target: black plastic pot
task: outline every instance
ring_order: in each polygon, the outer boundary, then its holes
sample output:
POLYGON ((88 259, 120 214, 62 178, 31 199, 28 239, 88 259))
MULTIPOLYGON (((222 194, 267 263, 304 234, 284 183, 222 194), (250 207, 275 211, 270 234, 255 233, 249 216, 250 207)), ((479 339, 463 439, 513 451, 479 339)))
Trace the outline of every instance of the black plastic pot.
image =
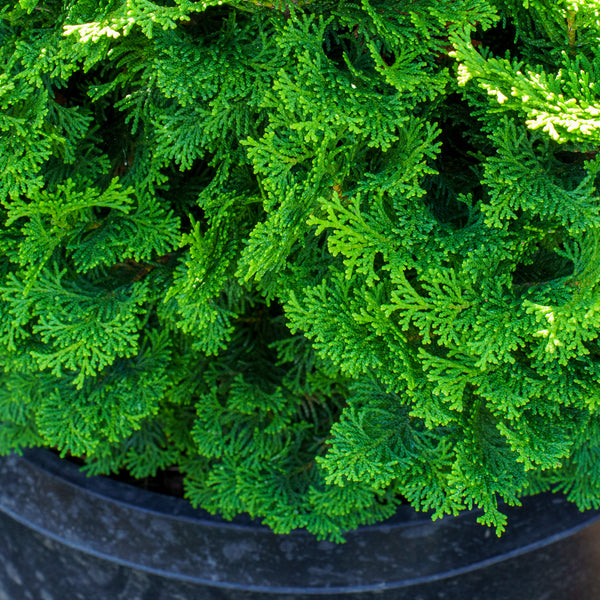
POLYGON ((315 600, 319 599, 376 600, 593 600, 600 597, 600 511, 582 513, 558 495, 541 495, 523 500, 523 508, 509 510, 509 529, 499 540, 491 531, 475 523, 477 513, 472 512, 434 522, 406 507, 388 522, 348 533, 346 545, 319 542, 304 531, 282 536, 254 523, 229 523, 191 508, 185 501, 141 490, 106 478, 87 478, 72 464, 47 451, 37 450, 0 459, 0 600, 315 600))

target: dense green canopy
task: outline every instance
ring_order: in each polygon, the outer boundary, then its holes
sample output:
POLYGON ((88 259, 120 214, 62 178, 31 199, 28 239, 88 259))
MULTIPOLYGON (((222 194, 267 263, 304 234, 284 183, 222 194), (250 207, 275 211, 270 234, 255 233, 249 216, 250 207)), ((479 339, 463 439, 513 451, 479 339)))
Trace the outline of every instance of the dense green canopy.
POLYGON ((502 531, 506 520, 498 505, 544 489, 562 489, 581 507, 600 506, 600 197, 596 188, 600 166, 600 0, 324 0, 272 4, 240 0, 5 0, 0 19, 0 452, 38 445, 85 457, 91 474, 127 470, 139 478, 176 464, 185 475, 186 495, 195 504, 228 517, 245 511, 282 533, 301 527, 338 541, 346 530, 390 516, 402 501, 438 516, 474 506, 484 509, 480 521, 502 531))

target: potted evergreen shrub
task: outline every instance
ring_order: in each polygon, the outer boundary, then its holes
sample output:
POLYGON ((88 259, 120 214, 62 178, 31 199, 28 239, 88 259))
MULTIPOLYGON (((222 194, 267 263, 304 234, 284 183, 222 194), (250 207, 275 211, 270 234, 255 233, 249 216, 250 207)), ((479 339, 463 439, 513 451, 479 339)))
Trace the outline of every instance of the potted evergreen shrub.
MULTIPOLYGON (((81 458, 88 475, 127 473, 140 480, 170 468, 181 474, 188 503, 228 520, 245 513, 280 535, 304 529, 312 543, 343 543, 360 526, 377 524, 410 507, 427 513, 422 528, 445 515, 468 515, 469 531, 493 544, 520 511, 510 509, 552 490, 566 496, 545 496, 543 514, 551 515, 558 504, 568 512, 567 528, 583 523, 577 510, 600 507, 599 324, 600 199, 596 189, 600 164, 600 21, 597 1, 501 0, 307 0, 289 4, 241 0, 8 0, 0 10, 0 198, 2 222, 0 292, 0 453, 19 454, 24 448, 49 447, 64 457, 81 458)), ((56 459, 40 456, 25 464, 14 457, 4 460, 4 512, 17 519, 15 480, 43 483, 32 464, 56 471, 56 459)), ((85 487, 69 465, 66 481, 85 487)))

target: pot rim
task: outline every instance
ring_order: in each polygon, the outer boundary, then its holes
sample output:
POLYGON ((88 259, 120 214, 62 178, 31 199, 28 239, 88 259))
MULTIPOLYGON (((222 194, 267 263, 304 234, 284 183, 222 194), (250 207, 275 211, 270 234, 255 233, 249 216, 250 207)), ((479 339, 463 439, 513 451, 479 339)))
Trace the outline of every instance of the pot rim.
POLYGON ((561 495, 547 494, 523 498, 524 513, 516 507, 508 507, 509 525, 503 537, 497 538, 489 529, 475 523, 479 511, 473 510, 434 521, 420 515, 407 505, 391 520, 373 525, 362 526, 346 535, 347 542, 342 545, 318 541, 306 531, 296 531, 286 535, 275 535, 268 527, 256 522, 232 523, 190 506, 186 500, 163 495, 104 477, 89 477, 76 466, 45 450, 26 450, 22 457, 11 456, 0 461, 0 511, 33 530, 78 551, 152 574, 211 587, 275 594, 329 595, 397 589, 446 579, 481 569, 542 548, 575 534, 600 519, 600 511, 580 512, 561 495), (24 471, 23 483, 31 489, 20 494, 14 480, 15 468, 24 471), (64 514, 75 505, 76 528, 64 514), (134 531, 121 536, 123 527, 140 524, 134 531), (41 493, 41 485, 51 489, 51 493, 41 493), (114 528, 111 519, 118 519, 114 528))

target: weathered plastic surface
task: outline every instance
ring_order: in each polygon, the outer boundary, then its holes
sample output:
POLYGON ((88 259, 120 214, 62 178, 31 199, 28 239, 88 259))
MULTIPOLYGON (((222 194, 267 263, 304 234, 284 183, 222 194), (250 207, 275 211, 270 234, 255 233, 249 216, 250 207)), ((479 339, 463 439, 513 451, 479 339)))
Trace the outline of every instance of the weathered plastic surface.
POLYGON ((0 458, 0 600, 369 600, 592 600, 600 597, 600 511, 581 512, 559 495, 541 495, 523 500, 523 508, 509 508, 509 528, 499 540, 492 531, 475 523, 477 512, 433 522, 407 507, 386 523, 350 532, 344 545, 318 541, 303 531, 284 536, 242 519, 232 524, 191 508, 185 501, 149 492, 104 478, 86 478, 75 466, 44 450, 28 451, 22 459, 15 456, 0 458))

